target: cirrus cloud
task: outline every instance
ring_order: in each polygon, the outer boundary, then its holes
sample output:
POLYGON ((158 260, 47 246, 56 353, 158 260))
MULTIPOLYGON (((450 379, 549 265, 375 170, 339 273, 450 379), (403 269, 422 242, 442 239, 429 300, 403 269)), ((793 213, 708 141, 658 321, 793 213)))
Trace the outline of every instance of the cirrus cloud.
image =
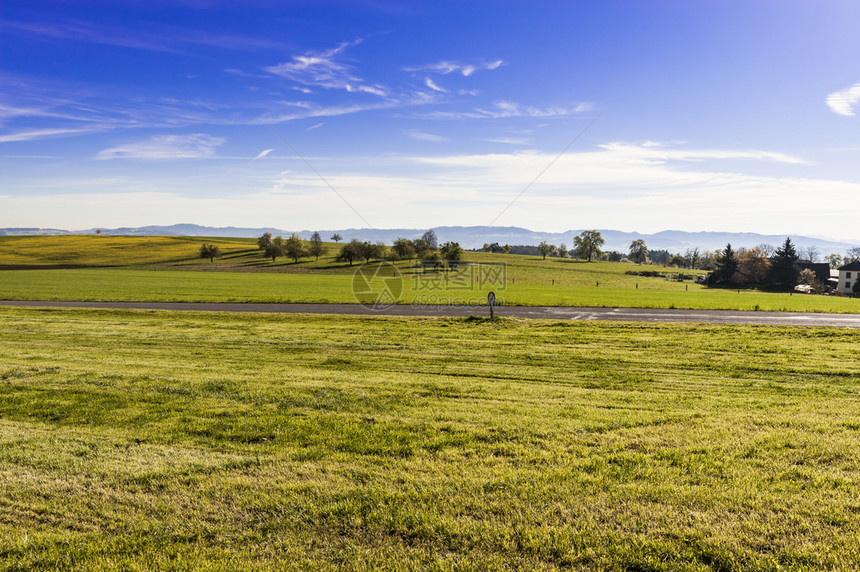
POLYGON ((205 134, 199 134, 187 135, 166 135, 154 136, 145 141, 127 144, 102 150, 93 157, 97 160, 126 159, 144 159, 151 160, 208 158, 214 156, 217 147, 224 143, 225 139, 205 134))

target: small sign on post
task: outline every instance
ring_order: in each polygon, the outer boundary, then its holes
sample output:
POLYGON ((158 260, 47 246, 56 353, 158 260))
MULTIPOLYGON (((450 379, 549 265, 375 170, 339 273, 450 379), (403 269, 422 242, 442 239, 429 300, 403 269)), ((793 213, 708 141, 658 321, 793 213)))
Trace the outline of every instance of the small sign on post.
POLYGON ((494 312, 493 308, 495 303, 495 295, 492 291, 488 293, 488 304, 490 311, 490 318, 494 320, 494 312))

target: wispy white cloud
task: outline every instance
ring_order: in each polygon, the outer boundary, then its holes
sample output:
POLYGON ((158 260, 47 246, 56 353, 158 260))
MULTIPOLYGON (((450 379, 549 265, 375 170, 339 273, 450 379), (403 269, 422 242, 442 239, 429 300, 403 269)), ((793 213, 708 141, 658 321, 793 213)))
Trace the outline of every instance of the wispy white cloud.
POLYGON ((264 68, 268 73, 289 79, 305 86, 317 86, 332 89, 341 89, 351 92, 367 93, 383 97, 387 95, 387 90, 384 86, 377 84, 369 84, 354 74, 352 66, 337 60, 339 56, 347 49, 361 43, 361 38, 352 42, 343 42, 336 47, 325 51, 308 51, 301 55, 293 56, 291 61, 264 68))
POLYGON ((126 159, 143 159, 152 160, 208 158, 214 156, 217 147, 224 143, 225 139, 205 134, 193 134, 191 135, 167 135, 155 136, 145 141, 127 144, 103 150, 96 154, 95 160, 126 159))
POLYGON ((196 45, 232 50, 284 49, 283 43, 258 36, 243 36, 219 33, 213 33, 198 29, 163 25, 149 26, 147 30, 138 25, 133 28, 97 24, 88 21, 74 20, 28 22, 27 21, 8 20, 0 20, 0 24, 6 33, 12 33, 38 39, 75 41, 142 50, 172 53, 182 53, 187 46, 196 45))
POLYGON ((658 142, 649 141, 638 143, 611 142, 598 147, 619 155, 625 155, 643 160, 662 162, 674 161, 699 162, 710 160, 733 160, 740 159, 773 161, 779 163, 801 165, 809 165, 808 161, 800 157, 777 152, 757 150, 697 149, 676 149, 658 142))
POLYGON ((270 148, 271 149, 266 149, 262 151, 255 157, 251 160, 256 160, 261 159, 265 157, 271 153, 274 149, 270 148))
POLYGON ((257 120, 253 123, 279 123, 289 121, 311 118, 326 117, 332 117, 362 112, 366 111, 392 108, 398 105, 393 102, 378 103, 378 104, 335 106, 323 106, 313 105, 300 111, 291 113, 276 113, 268 114, 257 120))
POLYGON ((427 77, 426 79, 425 77, 425 85, 429 88, 435 91, 443 93, 447 93, 447 90, 439 86, 435 83, 433 81, 431 78, 427 77))
POLYGON ((95 129, 75 129, 69 128, 67 129, 40 129, 0 135, 0 143, 5 142, 17 142, 68 135, 87 133, 91 133, 95 129))
POLYGON ((491 62, 468 64, 452 61, 444 61, 420 66, 404 68, 405 71, 414 72, 420 72, 424 71, 446 75, 452 73, 458 73, 464 76, 471 76, 475 71, 484 70, 494 70, 500 67, 504 63, 503 60, 496 60, 491 62))
POLYGON ((526 138, 504 137, 500 137, 498 138, 494 138, 484 139, 484 141, 495 143, 507 144, 524 146, 525 145, 534 145, 530 140, 526 138))
POLYGON ((860 100, 860 82, 849 88, 837 91, 830 94, 826 97, 826 102, 832 111, 840 115, 847 116, 851 116, 855 115, 854 107, 860 100))
POLYGON ((431 142, 449 142, 450 139, 446 137, 428 133, 419 131, 410 131, 406 133, 414 139, 431 142))
MULTIPOLYGON (((786 176, 781 164, 803 164, 803 159, 774 151, 698 148, 669 144, 618 142, 565 154, 500 218, 499 224, 558 231, 574 228, 614 228, 652 232, 679 227, 683 230, 712 230, 820 234, 821 225, 850 236, 860 205, 860 185, 851 181, 786 176), (773 177, 760 174, 771 165, 779 167, 773 177), (745 160, 751 161, 756 173, 745 172, 745 160)), ((24 187, 4 181, 0 226, 18 225, 68 227, 69 213, 78 213, 79 227, 104 226, 107 219, 114 226, 133 226, 162 221, 165 215, 180 220, 190 217, 216 225, 241 225, 276 226, 277 213, 289 212, 285 228, 344 228, 360 224, 353 212, 295 158, 294 170, 272 161, 254 164, 236 175, 206 178, 207 193, 186 194, 190 182, 147 168, 144 177, 99 176, 89 168, 79 179, 66 175, 27 180, 24 187), (331 208, 319 210, 320 198, 331 199, 331 208), (165 214, 164 203, 172 206, 165 214)), ((362 213, 373 213, 372 223, 383 227, 426 227, 439 224, 468 225, 487 223, 557 156, 553 153, 535 151, 442 156, 350 158, 317 157, 311 160, 342 195, 362 213)))
POLYGON ((317 129, 321 127, 326 124, 323 122, 319 122, 314 125, 307 128, 306 131, 309 131, 317 129))
POLYGON ((591 106, 587 104, 581 104, 571 107, 556 107, 540 108, 532 106, 525 106, 518 103, 507 101, 496 101, 491 108, 476 108, 464 111, 437 111, 424 115, 429 118, 446 119, 492 119, 518 117, 531 117, 535 118, 567 116, 585 112, 591 110, 591 106))

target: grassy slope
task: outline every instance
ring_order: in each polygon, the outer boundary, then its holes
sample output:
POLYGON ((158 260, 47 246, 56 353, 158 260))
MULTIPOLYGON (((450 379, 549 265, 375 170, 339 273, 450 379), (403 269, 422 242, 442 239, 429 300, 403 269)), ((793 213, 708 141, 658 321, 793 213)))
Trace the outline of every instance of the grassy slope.
POLYGON ((860 333, 849 330, 719 326, 363 318, 22 309, 0 308, 0 561, 9 569, 319 569, 456 569, 709 570, 852 569, 860 559, 860 507, 857 497, 860 420, 856 352, 860 333))
MULTIPOLYGON (((293 302, 355 302, 352 277, 357 267, 335 261, 336 245, 328 243, 329 252, 318 260, 304 259, 297 264, 280 257, 274 264, 261 256, 251 239, 212 239, 173 237, 71 237, 0 237, 0 264, 43 264, 64 262, 88 265, 134 263, 133 269, 3 270, 0 274, 0 299, 61 300, 293 302), (215 241, 226 255, 212 264, 196 257, 201 243, 215 241), (59 246, 77 244, 74 249, 59 246)), ((859 312, 860 303, 857 299, 711 289, 693 283, 626 275, 627 270, 653 269, 672 273, 672 269, 606 262, 586 263, 579 261, 469 252, 465 259, 471 263, 505 265, 505 284, 488 285, 473 279, 467 268, 465 283, 444 282, 435 275, 421 275, 412 260, 394 263, 402 279, 401 303, 483 303, 489 290, 495 290, 499 300, 507 304, 534 305, 606 306, 835 312, 859 312)), ((384 276, 393 271, 387 264, 382 267, 384 276)))
POLYGON ((86 267, 91 266, 123 266, 185 261, 196 257, 203 243, 215 243, 228 258, 257 247, 253 239, 229 238, 165 237, 142 237, 69 235, 64 236, 14 236, 0 237, 0 265, 31 266, 57 265, 86 267))

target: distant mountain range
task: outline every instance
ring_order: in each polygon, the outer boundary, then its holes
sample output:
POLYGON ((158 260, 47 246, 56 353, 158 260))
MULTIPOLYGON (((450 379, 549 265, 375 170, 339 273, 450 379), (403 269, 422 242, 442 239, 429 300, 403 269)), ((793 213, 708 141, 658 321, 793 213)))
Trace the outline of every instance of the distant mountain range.
MULTIPOLYGON (((712 250, 724 248, 730 242, 734 248, 751 247, 761 244, 779 245, 786 239, 785 235, 766 235, 751 233, 666 231, 650 234, 612 230, 599 230, 605 240, 604 250, 628 251, 631 241, 640 238, 644 239, 649 249, 682 253, 689 248, 712 250)), ((497 242, 503 245, 536 245, 543 241, 558 245, 564 243, 570 248, 574 238, 582 229, 556 233, 534 231, 518 227, 442 226, 434 228, 440 242, 455 241, 467 249, 476 249, 487 243, 497 242)), ((312 234, 312 230, 295 231, 272 228, 213 227, 189 224, 178 224, 167 226, 152 226, 99 229, 106 235, 153 236, 242 237, 257 237, 268 231, 275 235, 288 235, 294 232, 307 239, 312 234)), ((428 229, 355 229, 319 230, 323 238, 327 242, 334 233, 340 234, 347 241, 354 238, 364 241, 381 241, 390 245, 397 237, 418 238, 428 229)), ((857 244, 791 234, 792 242, 799 248, 816 246, 822 255, 834 252, 841 254, 857 244)), ((95 234, 96 229, 73 231, 54 229, 26 228, 2 228, 0 235, 40 235, 95 234)))

